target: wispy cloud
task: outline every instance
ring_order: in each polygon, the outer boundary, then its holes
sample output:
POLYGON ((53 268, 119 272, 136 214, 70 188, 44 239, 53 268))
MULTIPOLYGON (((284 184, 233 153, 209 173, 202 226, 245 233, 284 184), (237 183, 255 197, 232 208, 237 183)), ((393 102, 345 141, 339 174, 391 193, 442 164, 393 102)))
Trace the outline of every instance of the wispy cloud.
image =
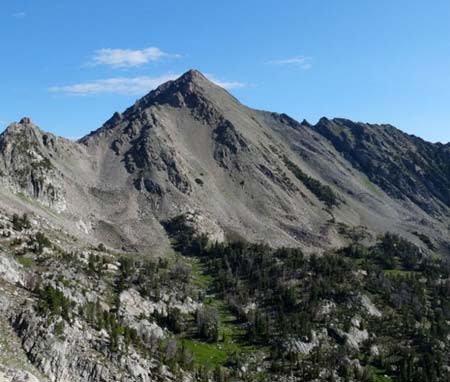
MULTIPOLYGON (((152 77, 148 76, 130 77, 116 77, 85 82, 67 85, 49 87, 48 92, 57 93, 74 96, 85 96, 103 94, 138 95, 142 95, 157 87, 163 83, 178 78, 181 74, 168 74, 160 76, 152 77)), ((246 83, 235 81, 226 81, 217 79, 214 75, 208 74, 207 76, 209 80, 226 89, 238 89, 250 86, 246 83)))
POLYGON ((284 59, 273 60, 268 62, 268 64, 275 65, 283 66, 284 65, 297 66, 303 69, 310 69, 312 66, 312 60, 310 57, 302 56, 295 56, 297 57, 292 57, 284 59))
POLYGON ((206 77, 217 85, 224 88, 229 90, 232 89, 239 89, 244 88, 249 86, 249 84, 243 82, 224 80, 218 79, 218 78, 211 74, 206 74, 206 77))
POLYGON ((97 80, 93 81, 62 86, 55 86, 48 89, 51 93, 59 93, 76 96, 84 96, 102 94, 143 95, 163 83, 177 78, 180 74, 169 74, 155 77, 144 76, 134 77, 117 77, 97 80))
POLYGON ((27 16, 26 12, 15 12, 17 13, 13 13, 12 16, 16 18, 23 18, 27 16))
POLYGON ((95 51, 90 64, 95 66, 102 65, 110 66, 116 68, 122 68, 142 66, 150 62, 158 61, 165 57, 180 57, 180 55, 167 53, 156 47, 151 47, 139 50, 123 49, 112 49, 108 48, 95 51))

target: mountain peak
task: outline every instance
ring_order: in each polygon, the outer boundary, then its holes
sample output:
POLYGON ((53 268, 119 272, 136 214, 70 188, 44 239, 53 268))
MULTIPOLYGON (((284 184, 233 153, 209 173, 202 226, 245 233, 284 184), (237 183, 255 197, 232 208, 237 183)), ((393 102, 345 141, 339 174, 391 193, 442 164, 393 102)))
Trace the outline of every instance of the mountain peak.
POLYGON ((175 107, 187 106, 191 108, 195 108, 201 99, 203 103, 210 103, 221 104, 231 102, 236 102, 237 100, 223 88, 216 84, 199 71, 192 68, 176 79, 165 83, 149 93, 137 102, 136 106, 140 109, 156 104, 169 104, 175 107))
POLYGON ((161 89, 169 89, 173 90, 175 89, 182 92, 188 91, 189 92, 197 92, 201 89, 204 90, 212 88, 221 88, 209 79, 202 73, 195 69, 190 69, 178 78, 165 84, 161 85, 161 89))
POLYGON ((19 124, 26 125, 31 125, 32 123, 32 119, 29 117, 24 117, 20 120, 19 124))
POLYGON ((181 76, 177 81, 181 80, 186 81, 194 82, 201 81, 209 81, 205 75, 204 75, 199 71, 195 69, 190 69, 181 76))
POLYGON ((9 125, 4 132, 4 134, 22 134, 27 133, 27 135, 36 135, 36 132, 41 130, 31 121, 33 120, 29 117, 22 117, 19 122, 14 122, 9 125))

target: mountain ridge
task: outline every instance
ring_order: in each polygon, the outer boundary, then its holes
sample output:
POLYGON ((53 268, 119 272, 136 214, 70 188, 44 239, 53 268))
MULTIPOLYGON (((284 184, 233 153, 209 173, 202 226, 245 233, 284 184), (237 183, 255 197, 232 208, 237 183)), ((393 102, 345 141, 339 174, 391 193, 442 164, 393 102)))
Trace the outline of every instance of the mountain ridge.
MULTIPOLYGON (((13 193, 22 192, 58 211, 58 217, 65 226, 76 225, 75 233, 91 236, 114 247, 131 250, 142 249, 163 253, 169 241, 159 222, 185 212, 193 215, 201 230, 218 240, 239 236, 255 242, 267 242, 275 246, 294 245, 309 251, 320 251, 346 244, 346 233, 341 232, 362 226, 369 238, 388 230, 401 234, 425 247, 412 232, 423 231, 443 250, 447 251, 449 199, 444 190, 449 179, 447 147, 429 143, 403 133, 389 125, 373 125, 353 122, 342 118, 329 119, 323 118, 315 125, 297 121, 285 114, 250 109, 197 71, 190 70, 179 78, 161 85, 121 113, 116 113, 100 128, 73 142, 39 131, 34 152, 52 166, 52 172, 38 171, 18 153, 13 161, 22 167, 13 171, 7 154, 1 150, 2 166, 13 193), (36 194, 36 178, 58 190, 52 200, 51 195, 36 194), (334 196, 339 201, 335 207, 327 206, 322 199, 324 192, 334 196), (414 167, 416 159, 425 175, 418 174, 414 167), (18 170, 23 176, 22 185, 16 181, 18 170), (401 155, 399 164, 390 158, 401 155), (417 159, 412 153, 421 150, 417 159)), ((30 119, 23 119, 17 126, 33 126, 30 119)), ((0 136, 0 148, 10 134, 6 132, 0 136)))

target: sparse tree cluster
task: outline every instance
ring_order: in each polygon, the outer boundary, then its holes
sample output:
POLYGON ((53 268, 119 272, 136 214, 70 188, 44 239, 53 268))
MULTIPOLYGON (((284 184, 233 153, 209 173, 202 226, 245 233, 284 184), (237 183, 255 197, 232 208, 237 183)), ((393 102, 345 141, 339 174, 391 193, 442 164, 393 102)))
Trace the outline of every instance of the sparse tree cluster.
POLYGON ((12 219, 12 225, 14 230, 16 231, 20 231, 31 228, 31 224, 27 214, 25 212, 21 217, 17 214, 13 214, 12 219))

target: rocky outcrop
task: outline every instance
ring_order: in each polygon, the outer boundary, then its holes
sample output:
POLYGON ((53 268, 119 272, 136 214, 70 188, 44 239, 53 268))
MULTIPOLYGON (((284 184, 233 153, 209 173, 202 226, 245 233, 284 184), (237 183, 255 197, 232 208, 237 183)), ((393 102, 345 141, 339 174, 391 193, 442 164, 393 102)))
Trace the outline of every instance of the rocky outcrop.
POLYGON ((22 271, 20 266, 12 259, 7 255, 1 252, 0 257, 0 279, 15 285, 16 284, 23 284, 24 280, 24 275, 22 271))
POLYGON ((141 358, 131 350, 128 355, 122 355, 108 359, 100 352, 107 344, 107 339, 102 339, 81 324, 76 321, 70 326, 65 326, 63 333, 56 335, 43 319, 36 317, 36 313, 32 311, 24 311, 13 320, 13 325, 23 341, 23 347, 31 361, 52 381, 94 382, 101 381, 123 381, 130 382, 138 380, 145 382, 153 381, 152 372, 157 366, 156 361, 141 358))
POLYGON ((40 201, 44 204, 58 211, 63 211, 65 208, 65 199, 63 187, 61 185, 61 175, 53 165, 51 159, 52 153, 58 152, 58 147, 56 141, 58 139, 50 134, 46 134, 40 131, 32 122, 30 118, 24 118, 18 123, 14 123, 7 128, 0 136, 0 170, 2 174, 2 183, 14 191, 24 193, 40 201))
POLYGON ((40 382, 39 379, 32 374, 26 371, 9 368, 4 366, 0 365, 0 382, 40 382))
POLYGON ((368 314, 374 317, 380 318, 382 317, 382 313, 373 303, 367 295, 360 295, 359 298, 360 298, 360 302, 362 306, 366 310, 368 314))

